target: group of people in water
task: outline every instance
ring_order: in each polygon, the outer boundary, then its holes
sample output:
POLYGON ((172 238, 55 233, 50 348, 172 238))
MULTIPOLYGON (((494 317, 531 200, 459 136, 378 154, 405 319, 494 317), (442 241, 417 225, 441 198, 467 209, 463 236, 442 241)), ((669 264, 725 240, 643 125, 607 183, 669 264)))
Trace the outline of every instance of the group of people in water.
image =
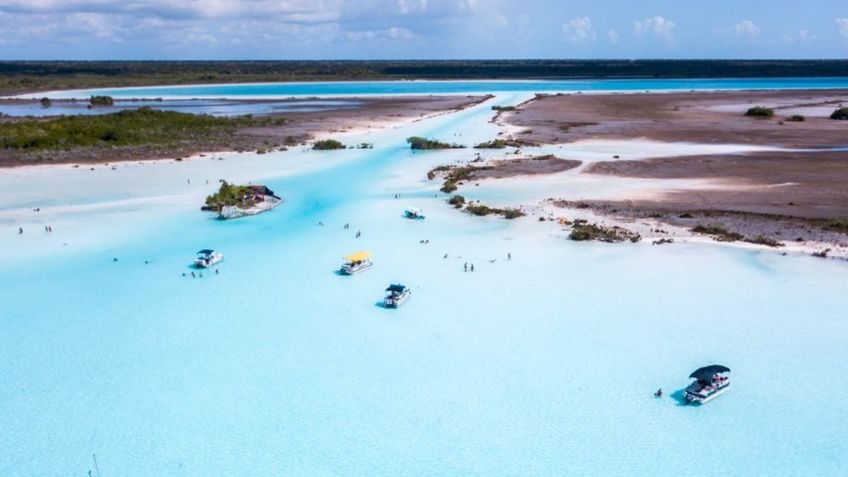
MULTIPOLYGON (((44 231, 49 233, 53 232, 52 226, 46 225, 44 227, 44 231)), ((22 235, 24 233, 24 229, 21 227, 23 226, 19 226, 18 231, 18 235, 22 235)))
MULTIPOLYGON (((200 272, 194 273, 196 272, 192 271, 190 273, 191 278, 203 278, 203 274, 204 273, 200 272)), ((216 275, 220 274, 220 273, 219 269, 215 268, 215 273, 216 275)), ((184 277, 188 276, 187 275, 186 273, 182 273, 183 278, 184 277)))

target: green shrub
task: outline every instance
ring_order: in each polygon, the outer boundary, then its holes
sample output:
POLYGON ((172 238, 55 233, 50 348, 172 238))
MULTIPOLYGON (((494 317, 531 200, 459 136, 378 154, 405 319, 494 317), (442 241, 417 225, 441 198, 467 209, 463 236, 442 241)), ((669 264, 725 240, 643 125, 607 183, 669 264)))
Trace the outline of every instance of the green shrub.
POLYGON ((147 108, 128 110, 103 115, 68 116, 45 119, 41 118, 26 119, 0 123, 0 149, 39 151, 44 150, 67 150, 80 147, 148 145, 165 146, 177 145, 203 137, 219 136, 239 127, 265 123, 258 119, 217 117, 169 111, 160 111, 147 108))
POLYGON ((442 165, 444 166, 439 166, 433 169, 428 172, 427 176, 429 180, 432 180, 436 178, 437 174, 444 172, 446 172, 454 168, 454 166, 448 165, 442 165))
POLYGON ((788 117, 784 120, 794 122, 803 122, 806 120, 805 116, 795 114, 797 115, 792 115, 788 117))
POLYGON ((465 210, 471 214, 477 216, 485 216, 497 213, 497 210, 482 204, 469 204, 465 210))
POLYGON ((474 147, 477 149, 502 149, 507 147, 507 141, 500 139, 496 139, 494 140, 478 144, 474 147))
POLYGON ((835 219, 830 219, 825 223, 824 228, 831 231, 843 233, 848 233, 848 218, 833 218, 835 219))
POLYGON ((492 106, 492 110, 500 112, 504 112, 513 111, 517 108, 514 106, 504 106, 494 105, 496 106, 492 106))
POLYGON ((746 242, 777 248, 778 247, 782 247, 783 243, 775 239, 761 235, 749 239, 745 239, 746 242))
POLYGON ((89 102, 90 106, 94 107, 109 106, 113 106, 114 102, 112 97, 108 96, 99 96, 95 95, 91 96, 89 102))
POLYGON ((527 215, 519 209, 515 208, 495 208, 480 204, 470 204, 464 209, 469 213, 476 216, 501 215, 507 219, 513 219, 527 215))
POLYGON ((407 137, 407 142, 413 150, 426 150, 449 149, 454 149, 465 148, 462 145, 445 143, 432 139, 417 137, 407 137))
POLYGON ((590 224, 583 220, 575 220, 568 238, 575 241, 583 241, 594 240, 611 243, 622 242, 626 240, 633 242, 637 242, 642 238, 637 234, 617 226, 611 227, 607 227, 596 224, 590 224))
POLYGON ((454 192, 459 189, 458 188, 457 184, 455 182, 447 180, 440 189, 441 192, 448 193, 454 192))
POLYGON ((841 108, 836 110, 831 114, 830 119, 837 120, 848 120, 848 108, 841 108))
POLYGON ((723 224, 702 225, 700 224, 691 229, 691 232, 700 234, 711 235, 716 241, 725 242, 733 242, 745 239, 743 235, 738 233, 729 231, 723 224))
POLYGON ((461 195, 453 195, 447 202, 451 205, 452 205, 456 208, 460 208, 463 207, 466 202, 466 199, 461 195))
POLYGON ((44 108, 48 108, 52 106, 52 101, 50 98, 44 97, 40 99, 40 105, 44 108))
POLYGON ((768 118, 772 118, 774 116, 774 112, 771 108, 759 107, 753 107, 747 110, 745 116, 764 119, 768 118))
POLYGON ((332 150, 345 149, 345 145, 340 142, 336 140, 330 139, 315 142, 313 145, 313 150, 332 150))
POLYGON ((506 208, 504 209, 500 209, 500 213, 507 219, 513 219, 521 217, 526 215, 524 212, 517 208, 506 208))

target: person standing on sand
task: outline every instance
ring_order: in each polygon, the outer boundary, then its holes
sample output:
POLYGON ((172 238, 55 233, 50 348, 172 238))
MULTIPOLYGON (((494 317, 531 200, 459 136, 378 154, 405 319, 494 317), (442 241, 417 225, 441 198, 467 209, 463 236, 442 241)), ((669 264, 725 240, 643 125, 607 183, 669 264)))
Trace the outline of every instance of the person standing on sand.
POLYGON ((511 260, 511 253, 508 253, 508 260, 511 260))
POLYGON ((19 227, 18 234, 20 234, 18 235, 23 234, 23 230, 22 227, 19 227))
POLYGON ((474 270, 474 264, 472 263, 470 267, 470 271, 473 272, 474 272, 475 268, 474 270))

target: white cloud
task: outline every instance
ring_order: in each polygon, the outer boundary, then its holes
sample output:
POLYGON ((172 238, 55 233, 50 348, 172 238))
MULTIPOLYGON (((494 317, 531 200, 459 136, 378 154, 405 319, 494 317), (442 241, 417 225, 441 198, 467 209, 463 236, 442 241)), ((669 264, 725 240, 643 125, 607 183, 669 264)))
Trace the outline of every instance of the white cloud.
POLYGON ((838 27, 841 34, 847 41, 848 39, 848 18, 837 18, 836 21, 837 27, 838 27))
POLYGON ((642 36, 652 35, 660 39, 669 41, 673 39, 673 29, 677 26, 674 22, 661 16, 657 16, 641 21, 634 22, 634 30, 637 35, 642 36))
POLYGON ((388 37, 392 39, 396 39, 405 40, 412 39, 414 36, 413 32, 407 29, 398 27, 390 27, 386 33, 388 37))
POLYGON ((416 36, 412 31, 405 28, 397 27, 394 26, 384 30, 376 30, 354 31, 346 32, 344 35, 345 38, 352 41, 385 40, 385 39, 398 40, 408 40, 412 39, 416 36))
POLYGON ((759 35, 762 31, 760 27, 750 20, 745 20, 739 23, 738 23, 732 27, 732 30, 736 36, 741 37, 755 37, 759 35))
POLYGON ((612 29, 607 32, 607 36, 610 43, 614 44, 618 43, 620 39, 619 35, 616 30, 612 29))
POLYGON ((586 17, 578 17, 570 20, 561 27, 567 40, 574 43, 581 43, 595 40, 597 35, 596 34, 592 27, 590 18, 586 17))
POLYGON ((405 15, 424 11, 427 9, 427 0, 398 0, 398 7, 401 13, 405 15))

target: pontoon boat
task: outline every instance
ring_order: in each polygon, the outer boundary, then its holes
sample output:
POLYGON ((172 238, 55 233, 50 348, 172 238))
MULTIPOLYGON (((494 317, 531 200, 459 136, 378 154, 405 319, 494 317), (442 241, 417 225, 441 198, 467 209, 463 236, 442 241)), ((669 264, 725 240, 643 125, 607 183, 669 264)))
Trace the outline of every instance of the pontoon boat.
POLYGON ((370 254, 367 252, 358 252, 345 257, 344 256, 345 262, 341 267, 341 273, 347 275, 353 275, 371 268, 373 264, 370 259, 370 254))
POLYGON ((700 368, 692 373, 689 377, 696 380, 684 390, 684 396, 687 402, 701 404, 708 402, 729 390, 730 384, 730 379, 722 374, 730 372, 729 368, 719 365, 711 365, 700 368))
POLYGON ((423 210, 419 208, 411 207, 407 207, 404 211, 404 217, 411 219, 424 219, 423 210))
POLYGON ((217 264, 223 260, 223 254, 210 249, 204 249, 197 252, 197 256, 194 262, 195 267, 200 268, 208 268, 217 264))
POLYGON ((411 296, 411 289, 401 284, 391 284, 386 290, 387 294, 384 300, 384 306, 387 308, 397 308, 405 302, 411 296))

